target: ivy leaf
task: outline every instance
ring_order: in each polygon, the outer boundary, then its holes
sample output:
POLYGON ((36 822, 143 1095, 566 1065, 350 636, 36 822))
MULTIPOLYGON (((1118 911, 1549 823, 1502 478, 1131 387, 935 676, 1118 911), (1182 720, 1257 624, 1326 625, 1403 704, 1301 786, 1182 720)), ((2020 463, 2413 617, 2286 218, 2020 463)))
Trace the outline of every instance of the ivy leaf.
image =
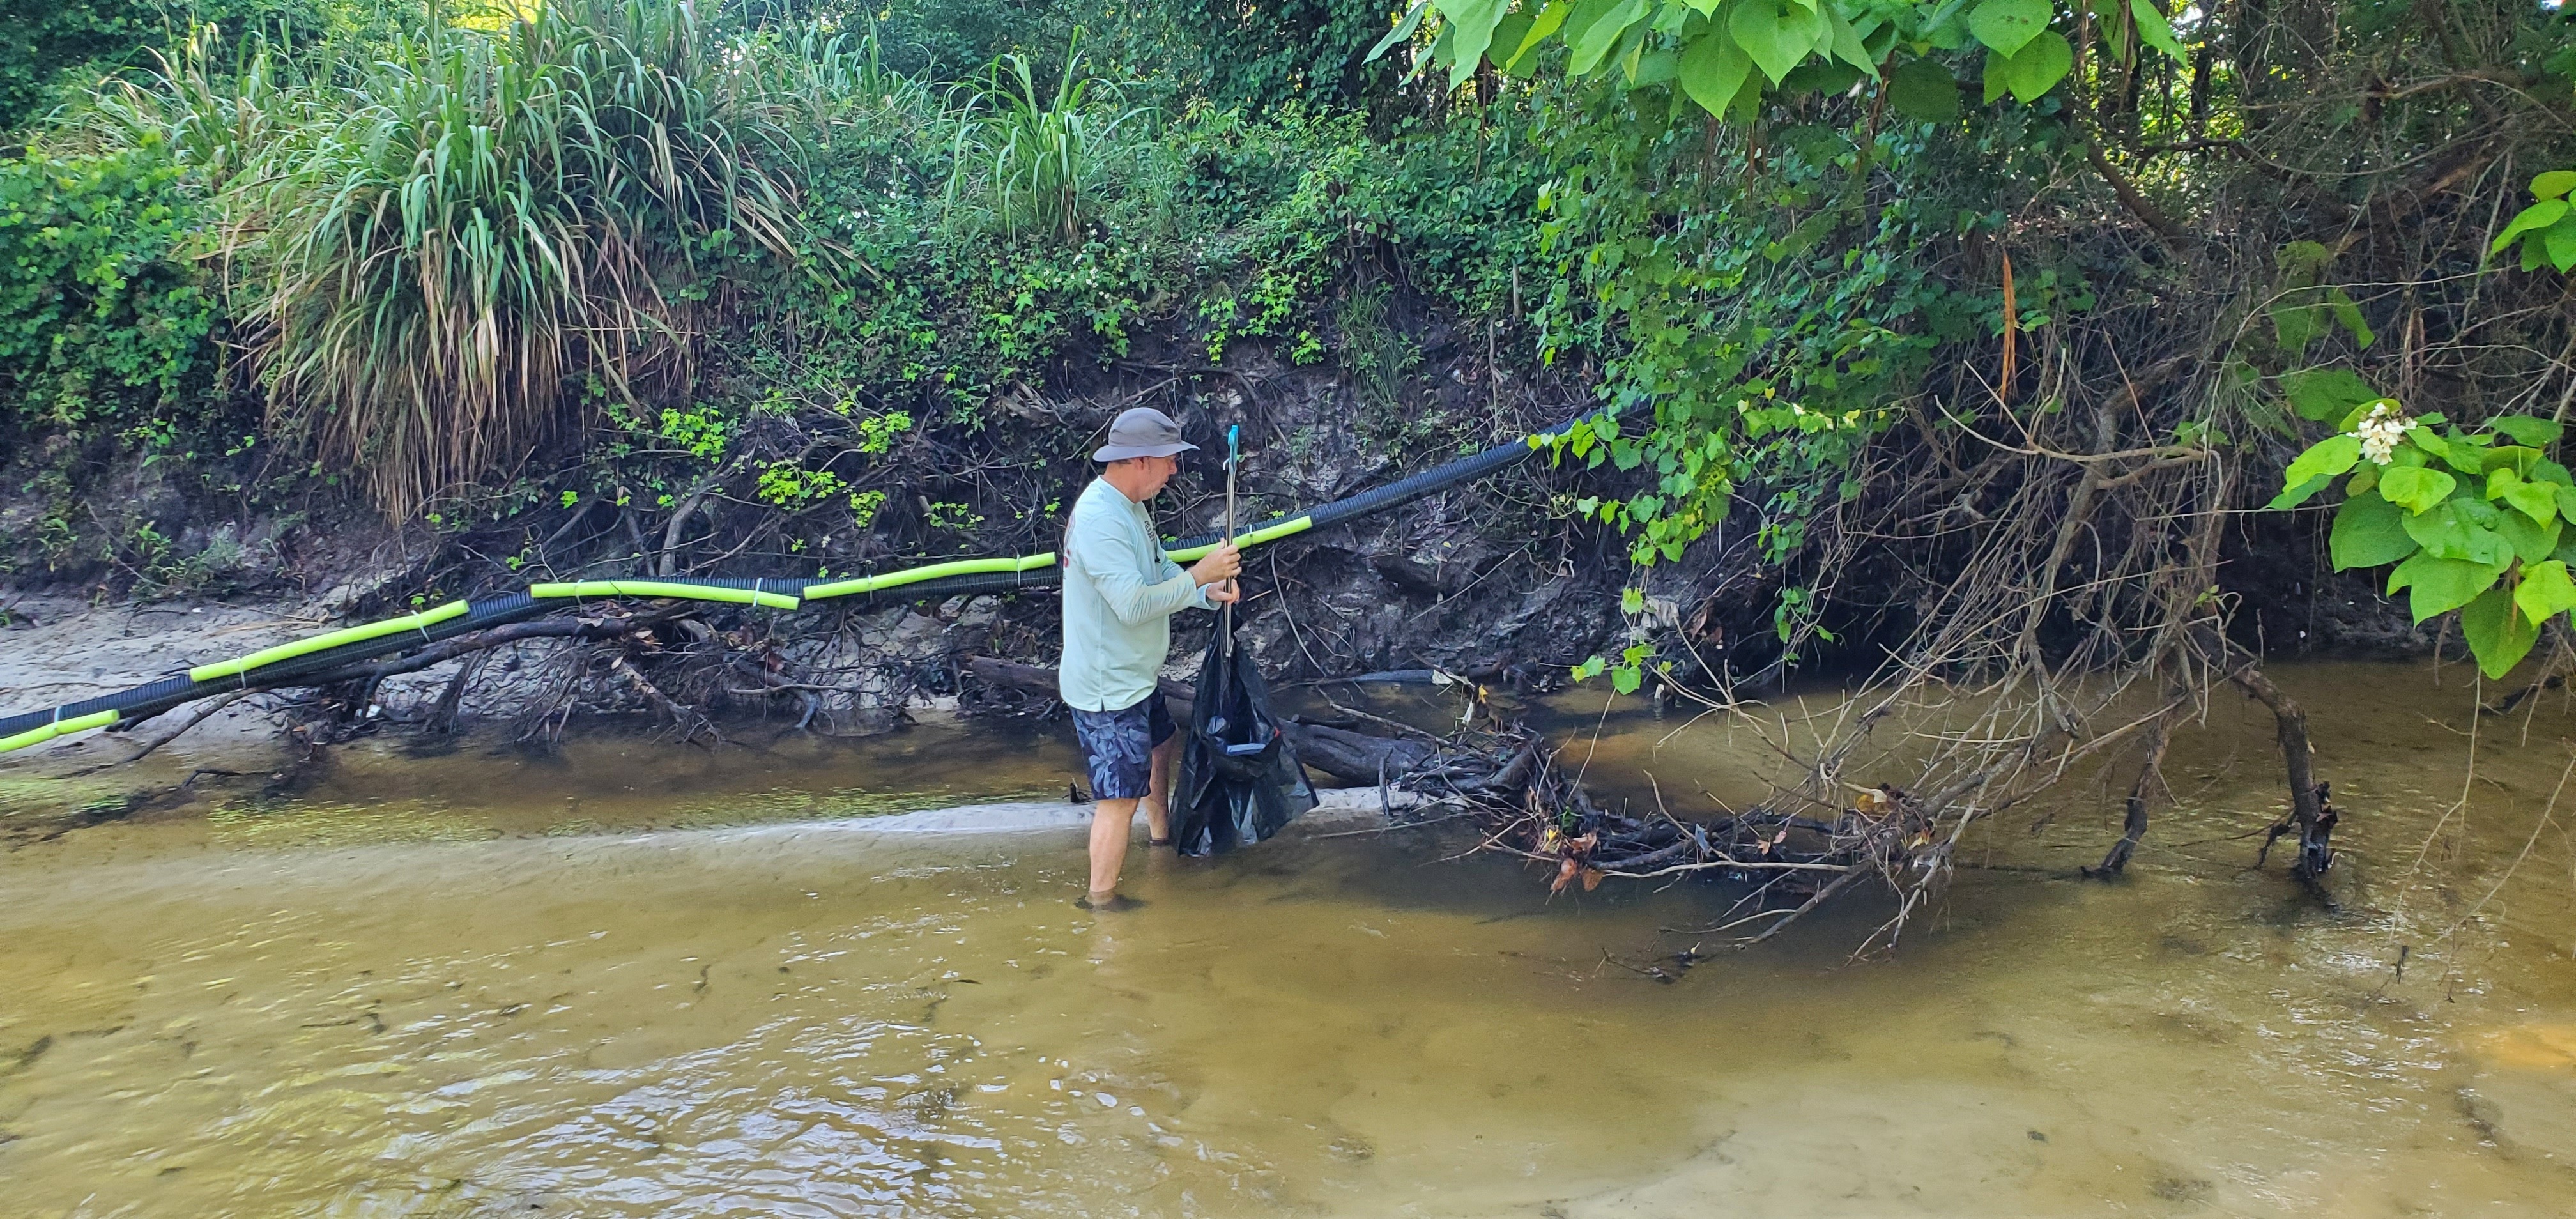
POLYGON ((2404 514, 2397 506, 2375 494, 2356 495, 2346 500, 2338 511, 2330 537, 2330 556, 2336 570, 2372 567, 2397 562, 2416 552, 2419 545, 2403 526, 2404 514))
POLYGON ((2419 623, 2472 602, 2501 576, 2504 565, 2489 565, 2419 553, 2399 564, 2391 573, 2386 592, 2392 595, 2401 589, 2409 590, 2409 606, 2413 621, 2419 623))
POLYGON ((2312 368, 2283 374, 2280 380, 2285 397, 2299 417, 2318 422, 2331 421, 2363 404, 2381 400, 2381 395, 2353 371, 2342 368, 2312 368))
POLYGON ((2379 491, 2381 495, 2411 513, 2420 514, 2447 499, 2456 487, 2456 480, 2447 472, 2417 467, 2392 466, 2382 471, 2379 491))
POLYGON ((2463 637, 2467 640, 2482 672, 2490 679, 2502 679, 2528 654, 2538 637, 2538 628, 2517 613, 2513 595, 2499 585, 2480 595, 2462 611, 2460 621, 2463 637))
POLYGON ((2063 36, 2053 31, 2044 30, 2009 58, 2005 66, 2005 84, 2014 96, 2026 105, 2035 103, 2068 74, 2073 64, 2073 48, 2063 36))
POLYGON ((2549 198, 2524 209, 2512 219, 2491 246, 2490 255, 2500 253, 2509 247, 2515 239, 2525 233, 2545 230, 2568 214, 2570 204, 2565 199, 2549 198))
POLYGON ((2509 436, 2519 443, 2531 447, 2544 449, 2557 442, 2563 434, 2563 425, 2554 421, 2525 416, 2503 416, 2488 421, 2486 426, 2509 436))
POLYGON ((1722 117, 1753 69, 1751 60, 1724 29, 1712 28, 1682 52, 1678 65, 1678 79, 1686 95, 1711 113, 1722 117))
POLYGON ((1972 34, 1999 56, 2012 57, 2046 29, 2052 14, 2050 0, 1983 0, 1969 17, 1968 25, 1972 34))
POLYGON ((1920 121, 1941 122, 1957 117, 1960 109, 1958 82, 1949 69, 1931 60, 1918 58, 1908 62, 1886 77, 1885 97, 1901 114, 1920 121))
POLYGON ((1640 689, 1642 682, 1642 672, 1638 665, 1624 664, 1611 668, 1609 672, 1614 690, 1620 695, 1633 695, 1640 689))
POLYGON ((2178 63, 2186 61, 2186 53, 2174 35, 2169 20, 2148 0, 2130 0, 2129 6, 2141 41, 2165 54, 2178 63))
POLYGON ((2530 189, 2535 198, 2541 200, 2559 199, 2576 189, 2576 170, 2554 170, 2536 175, 2530 184, 2530 189))
POLYGON ((2522 579, 2514 594, 2514 602, 2526 620, 2536 627, 2555 615, 2576 608, 2576 578, 2572 580, 2565 562, 2553 559, 2525 566, 2522 579))
POLYGON ((1830 37, 1830 30, 1823 18, 1812 9, 1780 0, 1738 0, 1727 22, 1736 42, 1772 82, 1782 81, 1822 39, 1830 37))

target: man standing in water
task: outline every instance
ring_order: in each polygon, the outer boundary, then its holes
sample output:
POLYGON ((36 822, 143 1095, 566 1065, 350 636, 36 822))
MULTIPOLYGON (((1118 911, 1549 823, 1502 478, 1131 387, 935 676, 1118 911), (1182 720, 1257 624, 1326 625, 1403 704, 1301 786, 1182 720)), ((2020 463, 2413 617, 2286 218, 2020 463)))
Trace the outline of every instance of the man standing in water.
POLYGON ((1166 556, 1144 503, 1162 490, 1178 468, 1177 455, 1198 447, 1182 440, 1178 424, 1157 409, 1139 407, 1120 414, 1093 459, 1106 465, 1074 504, 1062 549, 1064 642, 1059 677, 1061 697, 1072 709, 1096 803, 1089 841, 1089 893, 1076 904, 1092 910, 1120 910, 1141 904, 1115 893, 1136 810, 1145 804, 1152 845, 1170 845, 1168 797, 1178 745, 1177 729, 1157 686, 1169 646, 1169 616, 1186 607, 1210 609, 1237 599, 1231 580, 1239 573, 1239 551, 1229 540, 1185 571, 1166 556))

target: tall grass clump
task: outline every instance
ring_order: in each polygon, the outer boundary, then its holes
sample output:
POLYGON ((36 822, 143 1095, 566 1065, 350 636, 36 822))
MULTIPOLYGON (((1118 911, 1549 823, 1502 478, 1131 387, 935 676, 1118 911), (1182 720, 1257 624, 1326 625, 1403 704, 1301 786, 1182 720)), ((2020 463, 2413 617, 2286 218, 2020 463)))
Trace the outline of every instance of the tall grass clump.
POLYGON ((798 144, 744 44, 724 38, 683 0, 554 0, 486 31, 433 22, 343 86, 287 86, 254 72, 214 74, 194 45, 146 97, 221 183, 235 303, 276 431, 310 438, 323 460, 357 472, 383 510, 405 516, 434 495, 517 462, 563 418, 586 382, 630 399, 686 383, 696 342, 752 263, 791 250, 798 144))
POLYGON ((972 214, 1000 228, 1006 235, 1049 234, 1076 241, 1118 171, 1117 160, 1129 151, 1126 130, 1146 113, 1140 108, 1123 108, 1114 84, 1083 75, 1078 45, 1071 49, 1051 93, 1041 93, 1029 61, 1017 52, 998 56, 968 88, 970 93, 957 118, 958 134, 949 197, 952 215, 972 214))

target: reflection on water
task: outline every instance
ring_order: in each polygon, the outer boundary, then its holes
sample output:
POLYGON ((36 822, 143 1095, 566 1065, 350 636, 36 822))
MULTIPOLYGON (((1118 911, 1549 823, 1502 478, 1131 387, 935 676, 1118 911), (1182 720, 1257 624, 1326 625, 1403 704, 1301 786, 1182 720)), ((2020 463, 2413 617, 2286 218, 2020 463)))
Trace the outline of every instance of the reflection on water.
MULTIPOLYGON (((2176 748, 2176 793, 2126 882, 2069 880, 2117 821, 2107 800, 2029 834, 2030 817, 1994 827, 1937 917, 1891 962, 1843 962, 1878 912, 1854 906, 1752 954, 1718 956, 1664 983, 1643 972, 1725 904, 1702 886, 1614 889, 1546 902, 1542 877, 1420 837, 1293 837, 1211 866, 1156 856, 1136 870, 1145 911, 1102 923, 1070 908, 1083 874, 1070 833, 897 843, 841 818, 968 799, 1061 795, 1072 757, 1057 739, 927 728, 890 741, 745 756, 627 744, 584 746, 561 759, 356 757, 309 799, 75 834, 0 856, 0 1210, 12 1215, 848 1215, 2565 1214, 2576 1189, 2576 910, 2568 836, 2534 829, 2569 756, 2564 708, 2482 728, 2481 775, 2458 813, 2467 740, 2388 706, 2422 671, 2349 665, 2296 673, 2346 816, 2333 913, 2244 868, 2277 788, 2265 726, 2227 704, 2176 748)), ((1721 729, 1619 714, 1594 755, 1598 781, 1653 769, 1665 793, 1738 793, 1760 769, 1721 729)))

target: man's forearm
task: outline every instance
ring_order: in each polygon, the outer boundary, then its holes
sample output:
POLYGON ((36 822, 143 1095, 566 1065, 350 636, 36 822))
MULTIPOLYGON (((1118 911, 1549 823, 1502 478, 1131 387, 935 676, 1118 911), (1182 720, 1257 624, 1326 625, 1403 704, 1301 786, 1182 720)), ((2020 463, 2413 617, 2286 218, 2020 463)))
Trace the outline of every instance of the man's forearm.
POLYGON ((1207 609, 1205 592, 1188 573, 1184 572, 1175 577, 1150 586, 1138 582, 1118 587, 1103 587, 1102 591, 1116 616, 1127 625, 1136 626, 1157 617, 1165 617, 1194 605, 1207 609))

